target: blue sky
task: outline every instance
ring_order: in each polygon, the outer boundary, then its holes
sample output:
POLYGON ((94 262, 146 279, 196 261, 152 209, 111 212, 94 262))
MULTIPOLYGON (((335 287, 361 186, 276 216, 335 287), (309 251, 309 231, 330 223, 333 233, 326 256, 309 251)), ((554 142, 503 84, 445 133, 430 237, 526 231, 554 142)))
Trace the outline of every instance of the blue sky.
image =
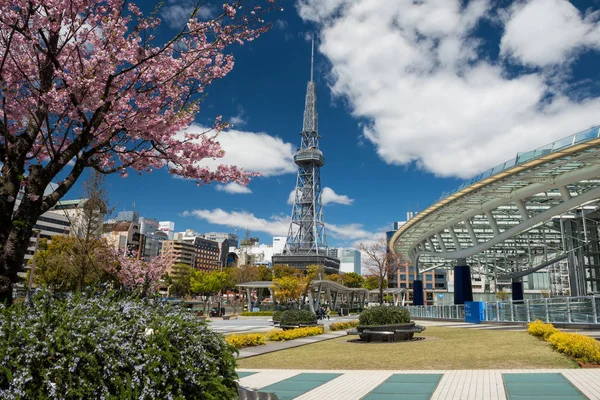
MULTIPOLYGON (((286 235, 291 209, 288 199, 297 181, 292 156, 299 145, 304 99, 310 64, 310 33, 316 35, 315 73, 319 117, 320 147, 328 161, 321 171, 322 186, 328 188, 324 210, 329 246, 351 246, 392 228, 392 222, 405 219, 406 211, 420 211, 466 179, 515 156, 518 151, 526 151, 600 123, 600 0, 534 0, 527 2, 494 1, 330 0, 297 0, 282 2, 284 12, 272 12, 267 16, 274 28, 254 42, 232 49, 237 61, 232 73, 211 85, 195 124, 208 125, 219 114, 235 125, 231 132, 221 134, 226 161, 264 174, 252 180, 246 189, 215 184, 200 187, 159 170, 141 177, 132 172, 125 179, 113 175, 106 180, 112 202, 119 211, 135 208, 142 216, 174 221, 176 230, 237 232, 241 238, 247 228, 264 243, 270 243, 273 235, 286 235)), ((168 38, 192 2, 167 0, 160 13, 165 23, 158 40, 168 38)), ((219 6, 209 4, 203 10, 207 16, 218 12, 219 6)), ((71 199, 82 194, 79 186, 64 197, 71 199)), ((152 1, 139 3, 146 12, 153 9, 152 1)))

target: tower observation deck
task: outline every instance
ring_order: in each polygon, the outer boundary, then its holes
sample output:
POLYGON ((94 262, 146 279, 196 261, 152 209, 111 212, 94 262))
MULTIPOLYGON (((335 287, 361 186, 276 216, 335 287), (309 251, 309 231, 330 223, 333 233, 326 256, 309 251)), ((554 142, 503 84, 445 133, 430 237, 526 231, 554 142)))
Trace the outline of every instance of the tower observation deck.
POLYGON ((339 273, 339 259, 328 256, 328 249, 325 232, 321 196, 320 167, 324 166, 325 159, 319 147, 318 121, 316 107, 316 90, 313 78, 314 54, 314 41, 313 39, 311 58, 311 75, 307 87, 306 99, 303 122, 303 128, 300 134, 301 138, 301 146, 294 157, 294 161, 298 167, 297 180, 290 226, 283 254, 273 256, 273 264, 286 264, 295 268, 304 269, 310 265, 323 265, 328 273, 339 273))

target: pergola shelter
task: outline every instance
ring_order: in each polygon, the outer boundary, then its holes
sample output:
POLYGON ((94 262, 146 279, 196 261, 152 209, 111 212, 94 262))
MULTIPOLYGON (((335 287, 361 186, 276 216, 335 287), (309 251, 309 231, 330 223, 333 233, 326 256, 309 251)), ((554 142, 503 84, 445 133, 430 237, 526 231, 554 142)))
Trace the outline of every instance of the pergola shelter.
POLYGON ((336 310, 339 308, 344 308, 341 303, 344 302, 348 309, 362 309, 368 296, 368 290, 363 288, 350 288, 335 282, 327 280, 314 280, 308 293, 308 300, 310 310, 314 312, 322 302, 322 299, 326 301, 332 310, 336 310))
POLYGON ((251 282, 244 282, 235 286, 246 290, 247 295, 247 299, 248 311, 252 311, 252 291, 256 289, 257 299, 257 304, 260 304, 265 297, 263 294, 266 288, 269 292, 270 296, 273 301, 275 305, 275 301, 271 287, 273 281, 253 281, 251 282))
MULTIPOLYGON (((390 293, 393 297, 393 302, 394 306, 405 306, 406 300, 407 289, 403 288, 385 288, 383 291, 384 296, 390 293)), ((379 289, 374 289, 369 291, 369 302, 375 296, 379 300, 379 289)))
POLYGON ((472 300, 471 267, 489 280, 511 279, 513 300, 523 300, 522 277, 546 267, 552 267, 566 260, 571 296, 583 296, 598 293, 600 281, 600 129, 596 126, 534 150, 522 153, 466 182, 452 192, 445 194, 435 203, 401 226, 390 240, 390 249, 411 259, 417 273, 437 268, 454 269, 455 305, 472 300))

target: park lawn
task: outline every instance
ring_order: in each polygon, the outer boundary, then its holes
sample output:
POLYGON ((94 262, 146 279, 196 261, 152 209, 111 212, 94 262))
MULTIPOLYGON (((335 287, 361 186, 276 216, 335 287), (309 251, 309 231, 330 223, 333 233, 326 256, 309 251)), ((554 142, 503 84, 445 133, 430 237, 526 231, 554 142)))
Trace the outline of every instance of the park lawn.
POLYGON ((431 370, 436 369, 452 370, 467 369, 522 369, 545 368, 578 368, 577 364, 553 350, 549 344, 523 332, 435 327, 428 327, 426 331, 415 336, 424 336, 425 340, 407 342, 385 343, 352 343, 348 341, 359 336, 346 336, 317 343, 249 358, 237 360, 238 368, 261 369, 341 369, 431 370))

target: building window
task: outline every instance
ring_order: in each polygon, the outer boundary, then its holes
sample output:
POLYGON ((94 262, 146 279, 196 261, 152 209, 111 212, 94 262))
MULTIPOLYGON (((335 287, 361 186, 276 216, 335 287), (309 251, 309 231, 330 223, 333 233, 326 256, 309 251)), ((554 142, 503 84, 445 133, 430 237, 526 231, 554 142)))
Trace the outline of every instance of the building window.
POLYGON ((429 275, 424 276, 426 277, 426 281, 432 281, 432 277, 433 276, 429 275))
POLYGON ((406 288, 406 283, 402 282, 401 284, 400 282, 400 288, 406 288))
POLYGON ((432 283, 426 283, 426 289, 433 289, 432 283))
POLYGON ((405 274, 401 274, 400 276, 400 280, 406 280, 406 275, 405 274))

